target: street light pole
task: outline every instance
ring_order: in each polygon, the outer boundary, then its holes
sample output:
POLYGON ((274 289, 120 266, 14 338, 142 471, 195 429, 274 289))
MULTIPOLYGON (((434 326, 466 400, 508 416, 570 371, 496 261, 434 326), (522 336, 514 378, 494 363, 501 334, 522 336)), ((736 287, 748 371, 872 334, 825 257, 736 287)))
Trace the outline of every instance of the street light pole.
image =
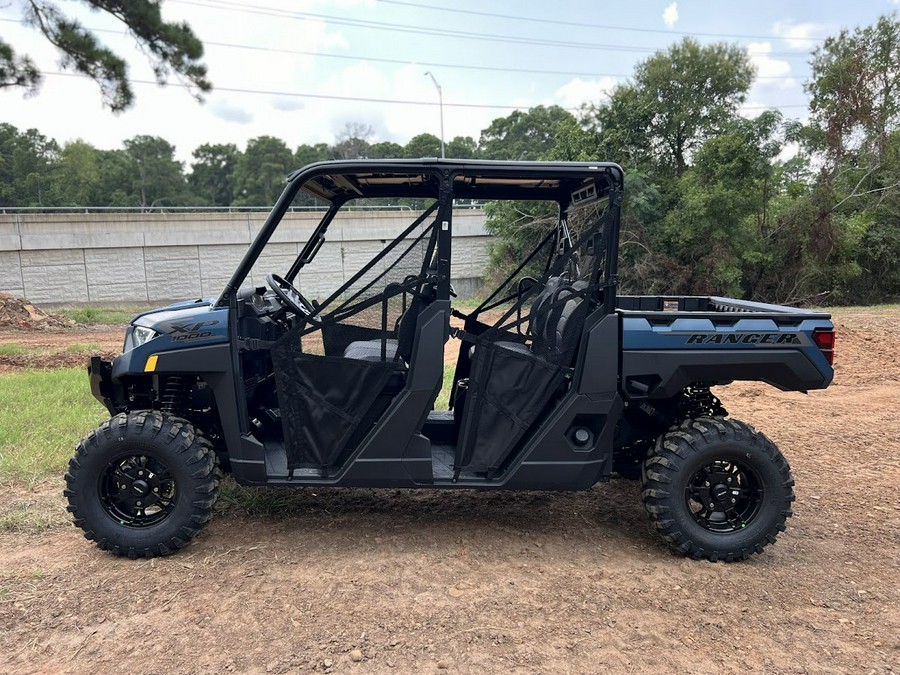
POLYGON ((439 97, 440 123, 441 159, 445 158, 444 132, 443 113, 442 93, 442 89, 431 71, 426 71, 424 74, 430 77, 437 90, 439 97))

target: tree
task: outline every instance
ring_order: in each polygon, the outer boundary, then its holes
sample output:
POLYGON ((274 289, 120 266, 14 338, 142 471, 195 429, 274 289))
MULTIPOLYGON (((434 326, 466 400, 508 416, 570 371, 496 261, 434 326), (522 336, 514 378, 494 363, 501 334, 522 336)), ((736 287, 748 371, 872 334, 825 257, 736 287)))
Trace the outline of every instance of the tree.
POLYGON ((827 264, 806 286, 827 289, 835 302, 877 301, 900 294, 900 276, 894 272, 900 251, 900 238, 896 233, 900 223, 900 161, 900 21, 896 17, 881 17, 875 24, 830 36, 813 54, 812 76, 805 86, 811 98, 811 122, 804 132, 805 145, 823 160, 816 184, 807 198, 800 200, 789 222, 791 230, 810 233, 801 239, 804 249, 816 252, 827 264))
MULTIPOLYGON (((497 280, 502 279, 518 267, 537 246, 545 236, 557 223, 558 209, 555 203, 543 201, 507 201, 489 201, 485 208, 486 213, 485 230, 495 238, 489 244, 490 271, 497 280)), ((541 261, 535 261, 533 272, 538 277, 543 272, 539 268, 541 261)))
POLYGON ((479 144, 482 156, 487 159, 528 160, 542 159, 553 148, 558 128, 565 122, 574 120, 574 116, 560 106, 537 106, 524 112, 517 110, 506 117, 495 119, 487 128, 482 131, 479 144))
POLYGON ((782 149, 782 117, 777 111, 768 111, 753 120, 737 118, 719 135, 708 139, 696 153, 694 164, 677 182, 678 204, 665 216, 664 233, 669 249, 678 261, 698 271, 686 292, 703 294, 724 293, 741 296, 746 291, 752 295, 753 289, 748 287, 748 267, 757 263, 767 267, 771 260, 765 257, 763 241, 771 232, 770 205, 774 189, 775 168, 772 162, 782 149))
POLYGON ((126 151, 121 149, 114 150, 98 150, 99 168, 99 184, 98 193, 100 197, 95 205, 104 206, 132 207, 136 204, 132 196, 132 183, 134 172, 134 164, 132 159, 126 151))
POLYGON ((895 17, 881 17, 875 25, 842 31, 836 36, 827 38, 813 53, 812 78, 804 85, 811 98, 810 104, 812 127, 819 132, 819 147, 835 158, 842 158, 853 151, 867 150, 879 159, 883 156, 890 133, 900 125, 900 21, 895 17))
POLYGON ((652 168, 656 163, 653 153, 646 104, 643 99, 648 97, 646 93, 632 84, 620 85, 615 89, 607 102, 589 107, 588 120, 596 134, 598 158, 614 158, 626 168, 638 168, 645 170, 652 168))
POLYGON ((143 209, 151 208, 158 205, 182 205, 187 195, 187 187, 183 172, 182 164, 174 159, 175 148, 163 138, 151 136, 139 135, 123 142, 131 173, 131 197, 143 209))
POLYGON ((436 136, 429 133, 423 133, 412 137, 403 150, 403 156, 409 158, 436 157, 441 157, 441 140, 436 136))
POLYGON ((309 164, 316 162, 328 160, 333 158, 333 154, 327 143, 318 143, 314 145, 303 144, 298 147, 295 153, 295 164, 296 168, 300 168, 309 164))
MULTIPOLYGON (((897 263, 900 258, 900 190, 894 189, 879 193, 878 198, 871 201, 867 210, 856 214, 857 221, 863 221, 865 229, 859 240, 855 260, 859 267, 859 275, 848 283, 845 296, 841 300, 856 303, 876 303, 888 298, 900 298, 900 267, 897 263)), ((882 163, 878 178, 882 184, 900 184, 900 130, 892 132, 884 144, 882 163)))
POLYGON ((591 130, 586 128, 573 118, 559 125, 557 129, 553 147, 547 154, 547 159, 562 161, 589 161, 597 159, 597 152, 598 140, 595 133, 591 130))
POLYGON ((369 140, 374 134, 374 130, 371 126, 364 124, 352 122, 346 124, 344 128, 336 137, 336 142, 332 150, 335 159, 357 159, 366 158, 369 146, 369 140))
POLYGON ((60 154, 59 165, 56 177, 61 206, 86 207, 100 205, 104 197, 100 194, 101 178, 100 170, 101 154, 90 144, 80 139, 68 143, 64 146, 60 154))
MULTIPOLYGON (((206 66, 202 63, 203 45, 186 23, 167 22, 162 19, 160 2, 153 0, 79 0, 93 10, 107 13, 121 21, 149 59, 158 83, 165 84, 171 76, 184 81, 198 100, 202 101, 201 93, 210 91, 212 87, 206 76, 206 66)), ((131 106, 134 100, 125 60, 100 43, 96 36, 76 20, 67 16, 51 0, 21 0, 23 15, 26 22, 41 32, 60 52, 62 68, 76 71, 91 78, 99 85, 103 103, 114 112, 120 112, 131 106)), ((36 92, 41 83, 41 74, 32 60, 26 55, 18 55, 12 46, 0 39, 0 89, 16 87, 36 92)))
POLYGON ((239 205, 262 206, 271 205, 276 201, 284 186, 287 175, 293 170, 294 155, 282 140, 269 136, 262 136, 250 140, 244 153, 239 156, 234 171, 234 187, 235 203, 239 205))
POLYGON ((467 159, 477 158, 479 154, 477 142, 471 137, 456 136, 450 142, 446 144, 445 153, 446 157, 450 158, 467 159))
POLYGON ((18 135, 18 129, 13 125, 6 123, 0 123, 0 206, 17 206, 13 185, 15 175, 12 159, 18 135))
POLYGON ((33 128, 20 133, 14 126, 3 123, 0 127, 0 205, 19 206, 57 206, 57 184, 53 176, 59 157, 60 149, 55 140, 49 139, 33 128))
POLYGON ((192 171, 188 178, 188 182, 195 195, 212 205, 225 206, 231 205, 234 196, 233 192, 235 168, 240 152, 235 144, 203 144, 194 150, 193 155, 196 161, 191 165, 192 171))
POLYGON ((368 152, 368 157, 374 159, 392 159, 404 157, 404 148, 396 143, 388 141, 383 141, 369 145, 368 152))
POLYGON ((658 52, 637 66, 633 82, 617 88, 608 103, 595 107, 595 117, 608 146, 624 145, 637 155, 642 151, 649 153, 661 166, 671 166, 679 176, 686 168, 690 153, 729 122, 745 99, 754 76, 754 69, 745 50, 735 45, 723 44, 701 45, 691 38, 686 38, 662 52, 658 52))

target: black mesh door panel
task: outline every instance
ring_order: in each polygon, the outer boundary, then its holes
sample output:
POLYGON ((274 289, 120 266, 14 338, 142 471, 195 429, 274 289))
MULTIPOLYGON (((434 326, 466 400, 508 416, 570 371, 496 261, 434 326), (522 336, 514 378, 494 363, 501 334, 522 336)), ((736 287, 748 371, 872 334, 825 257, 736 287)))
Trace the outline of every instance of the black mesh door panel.
POLYGON ((559 368, 529 353, 517 351, 493 344, 483 344, 476 347, 471 380, 475 386, 468 391, 461 428, 462 434, 458 445, 457 466, 473 472, 492 472, 498 469, 525 433, 538 418, 558 386, 562 376, 559 368))
POLYGON ((362 419, 382 390, 393 369, 389 362, 365 361, 297 353, 283 343, 272 349, 288 462, 291 468, 326 468, 332 465, 344 449, 362 419))

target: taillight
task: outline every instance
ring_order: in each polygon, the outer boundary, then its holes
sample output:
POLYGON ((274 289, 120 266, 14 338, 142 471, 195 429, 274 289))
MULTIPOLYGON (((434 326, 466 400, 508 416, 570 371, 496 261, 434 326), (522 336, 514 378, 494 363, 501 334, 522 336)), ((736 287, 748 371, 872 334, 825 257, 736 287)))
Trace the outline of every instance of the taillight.
POLYGON ((827 329, 815 329, 813 333, 813 340, 822 352, 830 365, 834 365, 835 333, 833 328, 827 329))

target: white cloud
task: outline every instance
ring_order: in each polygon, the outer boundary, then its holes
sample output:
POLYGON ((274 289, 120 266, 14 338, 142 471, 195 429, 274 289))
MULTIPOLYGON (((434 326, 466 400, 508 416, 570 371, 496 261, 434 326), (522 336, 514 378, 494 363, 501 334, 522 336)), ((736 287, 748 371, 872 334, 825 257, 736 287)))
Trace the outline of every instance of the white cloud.
POLYGON ((773 24, 773 32, 784 40, 787 47, 800 50, 810 50, 821 41, 818 36, 826 35, 832 27, 827 23, 804 22, 794 22, 790 20, 782 20, 773 24))
POLYGON ((675 25, 679 18, 677 2, 673 2, 666 7, 662 15, 663 20, 666 26, 670 28, 675 25))
MULTIPOLYGON (((616 84, 615 78, 548 79, 522 76, 520 86, 508 87, 513 78, 504 74, 460 72, 412 63, 397 65, 348 61, 287 53, 278 49, 342 54, 381 53, 357 32, 320 20, 284 19, 251 12, 212 11, 207 7, 177 3, 164 3, 165 19, 188 22, 206 44, 205 60, 215 89, 201 106, 172 79, 172 86, 164 87, 135 83, 136 106, 118 116, 101 107, 97 85, 84 77, 47 76, 39 96, 25 99, 19 91, 0 90, 0 120, 24 129, 33 127, 63 143, 78 136, 104 150, 121 147, 121 141, 137 134, 161 135, 176 146, 178 159, 188 161, 198 143, 234 143, 244 148, 248 139, 266 134, 282 138, 291 149, 302 143, 331 142, 348 121, 374 126, 376 139, 404 143, 419 132, 440 133, 440 115, 435 88, 424 72, 432 69, 443 87, 445 139, 464 134, 475 137, 496 118, 512 112, 504 108, 453 107, 447 103, 516 105, 524 109, 540 104, 574 108, 585 102, 600 102, 616 84), (302 97, 300 93, 339 96, 420 101, 430 104, 408 105, 302 97), (213 42, 253 45, 255 49, 228 48, 213 42)), ((74 6, 71 13, 93 28, 116 31, 100 33, 101 41, 128 60, 134 80, 154 80, 150 65, 115 19, 74 6)), ((34 30, 14 22, 4 24, 3 38, 34 57, 42 71, 59 71, 57 51, 34 30)), ((340 3, 342 7, 371 10, 376 0, 293 0, 281 3, 293 12, 340 3)), ((0 18, 19 18, 18 5, 0 2, 0 18)), ((404 52, 423 59, 436 58, 412 45, 404 52)))
MULTIPOLYGON (((800 151, 800 144, 795 142, 785 144, 776 159, 781 162, 785 162, 796 156, 800 151)), ((894 0, 899 2, 900 0, 894 0)))
POLYGON ((228 122, 234 122, 240 124, 248 124, 253 121, 254 116, 242 107, 234 104, 227 100, 216 100, 208 103, 209 109, 215 117, 228 122))
POLYGON ((743 105, 739 108, 738 113, 740 116, 746 119, 752 119, 757 117, 767 109, 775 106, 770 106, 762 101, 751 98, 748 98, 743 105))
MULTIPOLYGON (((766 109, 777 108, 781 105, 791 104, 805 100, 800 80, 793 76, 791 64, 787 61, 772 57, 773 47, 769 42, 748 43, 751 61, 757 70, 757 78, 748 94, 747 99, 739 111, 740 115, 746 118, 755 118, 766 109)), ((801 113, 800 109, 791 107, 783 110, 785 116, 794 118, 801 113)))
POLYGON ((305 105, 301 99, 287 96, 277 96, 270 99, 272 107, 283 112, 293 112, 304 109, 305 105))
MULTIPOLYGON (((272 123, 290 144, 332 141, 348 122, 370 125, 375 131, 375 139, 406 143, 411 137, 420 133, 431 133, 437 136, 440 132, 440 111, 437 93, 431 80, 423 74, 429 69, 413 62, 389 73, 368 62, 359 62, 347 67, 320 83, 316 88, 316 93, 327 95, 429 102, 417 105, 385 104, 353 101, 321 100, 309 101, 303 111, 291 115, 291 121, 274 119, 272 123)), ((469 92, 458 87, 453 80, 436 72, 436 76, 443 87, 445 140, 449 140, 458 135, 478 136, 479 130, 488 126, 493 118, 508 112, 484 108, 455 107, 446 104, 458 102, 476 104, 484 102, 469 92)))
POLYGON ((613 77, 605 77, 598 79, 585 80, 576 77, 557 89, 554 94, 555 103, 566 108, 576 108, 585 103, 599 103, 607 100, 618 83, 617 79, 613 77))
POLYGON ((748 43, 748 50, 751 62, 757 69, 757 79, 753 88, 768 89, 791 89, 798 83, 795 78, 789 77, 791 73, 791 66, 788 61, 771 57, 773 49, 772 44, 767 42, 748 43))

